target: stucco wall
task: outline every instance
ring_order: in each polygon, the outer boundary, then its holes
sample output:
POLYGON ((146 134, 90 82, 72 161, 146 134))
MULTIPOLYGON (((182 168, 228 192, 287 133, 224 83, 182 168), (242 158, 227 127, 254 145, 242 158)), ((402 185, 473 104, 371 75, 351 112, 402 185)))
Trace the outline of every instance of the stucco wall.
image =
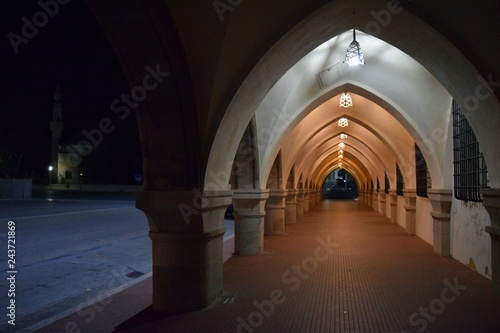
POLYGON ((421 197, 417 196, 416 205, 416 235, 421 238, 428 243, 432 245, 433 243, 433 220, 430 214, 432 210, 432 206, 428 198, 421 197))
POLYGON ((405 205, 405 200, 403 196, 398 196, 397 203, 398 201, 397 209, 398 219, 398 223, 401 227, 405 228, 406 226, 406 211, 404 207, 405 205))
POLYGON ((491 225, 490 219, 488 213, 481 203, 468 202, 468 203, 453 198, 451 213, 451 256, 483 275, 491 279, 491 242, 489 234, 485 232, 485 226, 491 225))

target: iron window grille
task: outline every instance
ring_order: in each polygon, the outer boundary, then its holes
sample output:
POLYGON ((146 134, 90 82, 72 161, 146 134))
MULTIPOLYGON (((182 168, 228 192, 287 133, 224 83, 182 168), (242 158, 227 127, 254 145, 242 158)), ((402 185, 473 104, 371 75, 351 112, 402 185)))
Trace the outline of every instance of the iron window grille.
POLYGON ((479 144, 475 135, 459 104, 454 99, 452 104, 453 126, 453 140, 454 162, 454 194, 457 199, 467 201, 481 202, 480 189, 488 187, 488 179, 486 163, 482 153, 479 148, 479 144))
POLYGON ((423 197, 428 197, 427 191, 432 185, 432 181, 428 169, 426 161, 422 153, 417 144, 415 144, 415 154, 416 176, 416 185, 417 187, 416 192, 418 196, 423 197))
POLYGON ((389 178, 388 177, 386 172, 385 175, 385 187, 384 189, 386 194, 389 194, 390 184, 389 178))
POLYGON ((400 169, 397 163, 396 166, 396 176, 397 180, 396 185, 396 191, 398 196, 403 196, 404 180, 400 169))

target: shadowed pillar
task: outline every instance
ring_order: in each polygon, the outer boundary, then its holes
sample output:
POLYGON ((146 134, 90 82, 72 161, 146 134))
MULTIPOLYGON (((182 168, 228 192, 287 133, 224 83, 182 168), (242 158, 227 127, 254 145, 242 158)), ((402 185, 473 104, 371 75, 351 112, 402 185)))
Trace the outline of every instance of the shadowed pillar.
POLYGON ((411 235, 415 235, 416 231, 416 189, 405 189, 403 192, 405 201, 406 219, 405 223, 406 231, 411 235))
POLYGON ((373 189, 372 192, 372 208, 377 212, 379 212, 378 192, 376 189, 375 189, 373 189))
POLYGON ((296 223, 297 213, 297 196, 298 190, 296 189, 288 189, 287 195, 285 203, 286 204, 285 211, 285 224, 294 224, 296 223))
POLYGON ((495 294, 500 296, 500 189, 496 188, 494 189, 482 189, 481 192, 483 199, 483 204, 489 214, 491 222, 491 226, 486 226, 486 230, 490 235, 491 239, 492 277, 493 286, 495 294))
POLYGON ((297 217, 302 217, 304 214, 304 189, 298 189, 297 196, 297 202, 296 209, 297 217))
POLYGON ((436 253, 442 256, 450 256, 450 216, 452 200, 452 190, 444 189, 430 189, 428 192, 428 196, 433 208, 431 215, 433 219, 433 248, 436 253))
POLYGON ((266 201, 269 196, 269 190, 265 189, 239 189, 234 191, 233 199, 235 223, 235 253, 241 255, 254 255, 262 253, 264 248, 264 218, 266 214, 265 209, 266 201))
POLYGON ((382 216, 386 216, 386 193, 384 192, 379 192, 380 210, 380 212, 382 216))
POLYGON ((287 197, 287 190, 277 189, 272 189, 269 193, 269 197, 266 202, 265 229, 265 235, 269 235, 282 234, 285 229, 285 207, 286 209, 285 201, 287 197))
POLYGON ((397 208, 398 200, 397 191, 395 190, 390 190, 389 193, 390 213, 390 218, 392 223, 397 223, 397 208))
POLYGON ((153 305, 154 309, 173 314, 201 309, 209 305, 219 297, 222 290, 223 236, 225 231, 223 217, 226 208, 231 202, 231 191, 213 191, 209 193, 197 194, 192 191, 144 191, 136 193, 136 207, 146 214, 150 228, 150 237, 152 241, 153 283, 153 305))
POLYGON ((309 189, 304 189, 304 194, 303 209, 304 213, 308 212, 310 209, 310 200, 311 190, 309 189))

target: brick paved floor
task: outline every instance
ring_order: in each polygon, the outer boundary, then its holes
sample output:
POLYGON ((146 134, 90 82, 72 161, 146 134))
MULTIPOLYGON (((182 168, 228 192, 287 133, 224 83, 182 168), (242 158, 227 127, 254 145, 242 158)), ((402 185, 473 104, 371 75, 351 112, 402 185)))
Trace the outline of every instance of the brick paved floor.
POLYGON ((357 202, 347 201, 330 202, 326 201, 299 219, 297 224, 285 226, 287 235, 265 237, 265 253, 257 256, 234 256, 224 264, 224 293, 215 304, 206 310, 170 317, 166 317, 148 308, 118 326, 115 332, 242 332, 246 333, 261 332, 500 332, 500 298, 493 295, 490 281, 453 259, 440 257, 434 253, 431 246, 419 238, 406 234, 405 230, 357 202))

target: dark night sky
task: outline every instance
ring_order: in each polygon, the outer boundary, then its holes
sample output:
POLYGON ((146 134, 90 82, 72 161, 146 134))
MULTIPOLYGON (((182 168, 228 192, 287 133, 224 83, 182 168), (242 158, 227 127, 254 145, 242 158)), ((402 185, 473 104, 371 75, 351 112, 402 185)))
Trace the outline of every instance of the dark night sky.
MULTIPOLYGON (((15 53, 8 36, 10 31, 22 37, 23 16, 31 22, 42 9, 37 0, 5 0, 0 15, 0 60, 0 90, 2 98, 0 105, 0 155, 6 151, 18 154, 25 152, 17 177, 43 175, 50 160, 50 140, 51 136, 49 125, 53 100, 52 96, 58 83, 63 97, 63 120, 66 124, 62 139, 68 142, 74 139, 85 129, 89 130, 98 126, 99 120, 105 117, 114 118, 109 108, 112 101, 128 90, 126 82, 113 50, 85 2, 81 0, 74 0, 60 6, 54 17, 49 17, 46 25, 40 26, 36 35, 28 39, 28 43, 18 45, 19 53, 15 53)), ((106 136, 100 148, 100 153, 94 153, 93 159, 106 164, 109 172, 114 169, 113 162, 119 166, 123 157, 132 164, 130 173, 140 171, 140 161, 137 129, 134 117, 132 113, 125 121, 120 123, 116 131, 106 136), (116 156, 107 156, 106 151, 113 151, 116 156)), ((55 0, 43 0, 50 3, 55 0)))

